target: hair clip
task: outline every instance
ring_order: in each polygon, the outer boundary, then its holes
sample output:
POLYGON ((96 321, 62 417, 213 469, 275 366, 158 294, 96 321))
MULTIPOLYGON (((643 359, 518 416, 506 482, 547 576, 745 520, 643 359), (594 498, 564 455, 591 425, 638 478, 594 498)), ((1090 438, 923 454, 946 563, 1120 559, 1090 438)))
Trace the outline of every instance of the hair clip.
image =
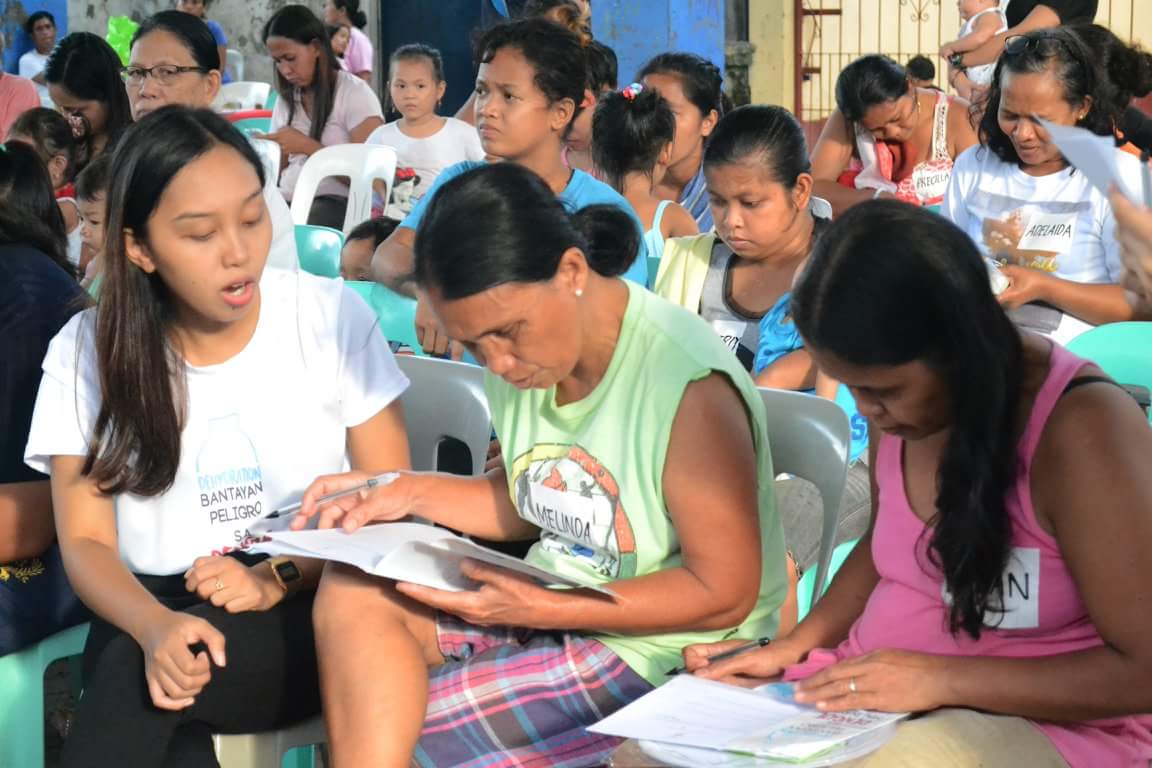
POLYGON ((643 91, 644 87, 641 83, 633 83, 621 91, 622 95, 629 101, 632 101, 643 91))

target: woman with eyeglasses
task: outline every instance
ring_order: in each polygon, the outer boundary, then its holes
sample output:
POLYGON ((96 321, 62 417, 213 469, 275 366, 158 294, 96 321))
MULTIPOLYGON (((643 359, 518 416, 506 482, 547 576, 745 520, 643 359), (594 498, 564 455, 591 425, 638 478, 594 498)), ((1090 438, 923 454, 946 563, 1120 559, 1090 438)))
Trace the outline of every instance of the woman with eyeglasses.
MULTIPOLYGON (((967 233, 987 257, 997 262, 1007 282, 998 295, 1001 303, 1019 325, 1065 343, 1094 325, 1131 319, 1131 310, 1119 285, 1122 269, 1113 210, 1106 196, 1093 186, 1082 171, 1071 167, 1051 140, 1040 119, 1059 125, 1080 127, 1102 136, 1113 136, 1114 126, 1103 74, 1095 62, 1095 55, 1078 36, 1066 29, 1052 29, 1009 39, 995 71, 981 128, 981 144, 957 159, 941 212, 967 233)), ((1139 160, 1117 148, 1116 168, 1130 190, 1141 189, 1139 160)))
MULTIPOLYGON (((131 40, 129 64, 122 71, 133 118, 138 120, 147 114, 167 105, 181 105, 194 108, 210 108, 222 84, 218 48, 210 30, 201 18, 176 10, 166 10, 149 17, 138 29, 131 40)), ((265 185, 264 196, 273 225, 273 241, 268 263, 271 267, 294 270, 298 264, 293 225, 289 209, 273 178, 268 178, 265 185)))
POLYGON ((895 198, 919 206, 938 206, 948 183, 954 159, 977 141, 969 115, 968 103, 935 90, 914 86, 906 69, 889 57, 869 54, 851 63, 839 74, 836 85, 837 108, 829 118, 811 154, 815 196, 829 200, 836 216, 855 205, 876 198, 895 198))
POLYGON ((78 32, 66 36, 50 54, 44 73, 50 96, 58 111, 69 119, 79 147, 77 166, 79 171, 98 155, 113 148, 120 135, 132 122, 131 112, 120 73, 121 65, 120 59, 108 43, 93 33, 78 32))

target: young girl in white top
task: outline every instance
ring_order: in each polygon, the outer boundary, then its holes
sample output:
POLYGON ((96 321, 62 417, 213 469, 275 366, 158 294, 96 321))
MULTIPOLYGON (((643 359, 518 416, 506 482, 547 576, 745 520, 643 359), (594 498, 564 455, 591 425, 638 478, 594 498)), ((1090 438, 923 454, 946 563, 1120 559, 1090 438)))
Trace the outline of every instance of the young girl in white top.
POLYGON ((262 517, 298 498, 314 476, 358 467, 374 473, 408 466, 407 442, 397 398, 407 385, 368 306, 341 282, 265 267, 273 233, 263 194, 262 163, 245 138, 216 114, 169 105, 144 117, 130 129, 113 160, 104 284, 99 305, 72 318, 49 346, 25 454, 28 465, 50 474, 60 548, 70 581, 95 618, 85 648, 85 691, 62 761, 64 767, 215 765, 211 734, 264 731, 284 727, 316 714, 320 706, 310 606, 321 563, 299 559, 261 559, 243 550, 260 537, 262 517))
MULTIPOLYGON (((675 136, 676 120, 667 101, 657 92, 634 82, 619 92, 608 93, 601 97, 592 121, 592 161, 604 175, 606 181, 624 197, 635 210, 643 226, 645 250, 649 259, 659 259, 663 253, 665 239, 672 237, 685 237, 698 234, 699 230, 694 217, 676 201, 659 199, 654 190, 667 172, 675 136)), ((649 280, 655 280, 655 270, 649 270, 649 280)))
POLYGON ((412 168, 419 180, 403 214, 407 213, 432 185, 443 169, 460 162, 484 160, 485 156, 476 128, 456 118, 439 116, 437 112, 446 89, 441 54, 437 49, 421 44, 409 44, 396 49, 390 60, 388 89, 390 107, 400 113, 400 119, 377 128, 368 138, 368 142, 393 147, 397 154, 397 168, 412 168))
MULTIPOLYGON (((288 162, 280 176, 280 188, 286 200, 291 201, 299 174, 307 158, 325 146, 364 142, 372 132, 383 123, 383 114, 379 100, 369 84, 341 68, 332 50, 326 28, 310 9, 300 5, 288 5, 276 12, 263 28, 263 40, 276 66, 276 87, 281 97, 274 106, 268 139, 278 142, 288 162)), ((348 186, 329 177, 320 183, 309 217, 309 223, 342 229, 348 194, 348 186)))
MULTIPOLYGON (((941 54, 946 61, 955 55, 975 50, 997 35, 1008 29, 1007 19, 999 0, 959 0, 958 8, 963 24, 957 39, 942 46, 941 54)), ((961 97, 969 101, 977 100, 985 94, 991 81, 995 64, 991 63, 964 68, 954 66, 950 60, 949 81, 961 97)))

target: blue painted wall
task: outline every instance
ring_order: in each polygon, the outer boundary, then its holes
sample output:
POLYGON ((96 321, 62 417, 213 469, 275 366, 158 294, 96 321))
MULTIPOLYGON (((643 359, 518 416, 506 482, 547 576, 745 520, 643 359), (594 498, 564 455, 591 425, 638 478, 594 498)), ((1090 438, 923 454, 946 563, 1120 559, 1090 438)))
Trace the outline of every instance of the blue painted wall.
POLYGON ((23 21, 34 12, 44 10, 52 13, 56 20, 58 31, 58 40, 68 33, 68 23, 67 0, 31 0, 24 2, 17 0, 0 0, 0 18, 3 22, 2 34, 5 45, 3 56, 3 70, 16 74, 19 57, 33 46, 23 29, 23 21))
POLYGON ((619 75, 621 86, 630 83, 639 69, 656 54, 672 50, 692 52, 711 60, 723 69, 725 52, 725 3, 721 0, 596 0, 593 4, 593 30, 595 38, 615 49, 620 62, 619 75))

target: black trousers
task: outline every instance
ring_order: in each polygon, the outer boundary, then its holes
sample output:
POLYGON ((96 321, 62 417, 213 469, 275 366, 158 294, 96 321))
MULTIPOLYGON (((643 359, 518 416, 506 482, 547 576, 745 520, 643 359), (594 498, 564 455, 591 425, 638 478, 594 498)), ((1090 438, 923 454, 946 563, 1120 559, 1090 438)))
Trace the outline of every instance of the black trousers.
POLYGON ((63 748, 62 765, 66 768, 117 766, 121 768, 199 768, 218 766, 211 739, 213 733, 248 733, 273 730, 300 722, 321 712, 316 655, 311 617, 314 592, 293 595, 269 611, 232 614, 184 591, 183 577, 140 577, 141 582, 165 605, 206 619, 225 635, 227 667, 213 667, 211 680, 189 708, 176 713, 153 706, 145 678, 143 652, 133 638, 99 618, 93 621, 84 654, 84 688, 72 730, 63 748))

